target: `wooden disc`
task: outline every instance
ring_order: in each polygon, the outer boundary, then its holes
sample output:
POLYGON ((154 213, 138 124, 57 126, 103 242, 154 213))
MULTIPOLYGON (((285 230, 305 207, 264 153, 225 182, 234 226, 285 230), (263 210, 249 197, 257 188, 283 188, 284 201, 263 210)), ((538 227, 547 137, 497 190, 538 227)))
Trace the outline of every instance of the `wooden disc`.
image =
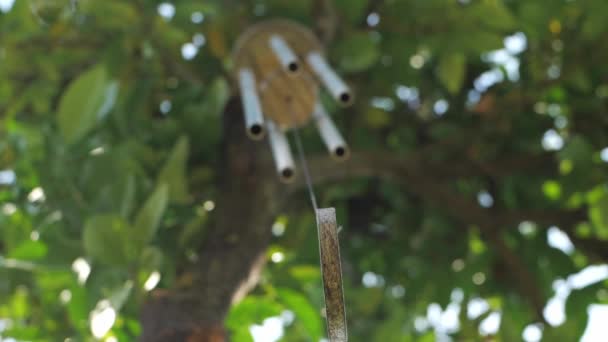
POLYGON ((236 75, 241 68, 250 68, 254 73, 258 87, 258 94, 261 101, 263 114, 267 118, 273 120, 280 129, 285 130, 295 127, 303 126, 310 121, 315 104, 318 98, 319 87, 305 61, 306 55, 312 51, 322 51, 322 46, 311 30, 297 23, 286 20, 269 20, 253 25, 242 34, 237 41, 233 50, 234 74, 236 75), (269 43, 270 37, 276 34, 283 38, 299 59, 299 71, 295 73, 288 73, 282 66, 270 47, 269 43))

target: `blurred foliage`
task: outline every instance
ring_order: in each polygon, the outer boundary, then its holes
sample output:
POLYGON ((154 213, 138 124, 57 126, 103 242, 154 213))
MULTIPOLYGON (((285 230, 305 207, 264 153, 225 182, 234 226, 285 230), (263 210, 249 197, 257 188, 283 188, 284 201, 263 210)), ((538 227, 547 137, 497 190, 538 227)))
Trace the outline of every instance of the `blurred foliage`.
MULTIPOLYGON (((331 109, 353 150, 384 150, 405 157, 437 141, 443 147, 424 157, 430 161, 455 162, 465 158, 483 166, 504 156, 538 156, 551 149, 555 167, 545 165, 531 174, 475 174, 441 183, 472 201, 486 191, 493 201, 488 209, 556 211, 581 208, 589 217, 567 232, 575 243, 575 251, 567 254, 547 245, 546 225, 529 221, 504 227, 500 240, 524 261, 545 299, 555 295, 554 282, 602 260, 592 260, 579 242, 608 242, 608 195, 602 149, 608 145, 608 51, 604 45, 608 37, 608 3, 604 0, 557 1, 553 0, 415 0, 255 1, 181 0, 171 1, 17 0, 0 11, 0 336, 30 341, 90 341, 93 334, 131 342, 140 334, 139 307, 160 274, 159 287, 171 287, 204 236, 217 194, 221 110, 232 92, 229 79, 230 49, 240 32, 253 22, 273 17, 287 17, 315 28, 320 13, 337 26, 327 50, 332 63, 354 88, 358 97, 354 109, 331 109), (118 313, 111 325, 97 334, 93 322, 109 306, 118 313)), ((352 341, 432 341, 446 334, 459 341, 484 340, 480 324, 494 312, 502 313, 500 329, 484 338, 499 341, 520 341, 524 327, 540 322, 528 300, 506 279, 505 261, 474 224, 455 219, 450 212, 385 181, 363 178, 334 184, 320 190, 321 202, 336 206, 344 231, 341 235, 346 299, 352 341), (456 314, 457 327, 443 331, 430 313, 438 307, 456 314), (483 298, 487 309, 475 317, 467 315, 467 303, 483 298)), ((272 316, 284 317, 284 341, 317 341, 325 332, 316 236, 308 205, 300 205, 276 219, 269 263, 257 288, 231 310, 226 322, 234 341, 252 341, 249 326, 272 316)), ((575 341, 587 326, 587 305, 608 301, 606 281, 582 289, 574 288, 566 301, 566 322, 556 328, 544 323, 543 334, 546 341, 575 341)), ((304 133, 309 153, 324 153, 316 135, 308 128, 304 133)))

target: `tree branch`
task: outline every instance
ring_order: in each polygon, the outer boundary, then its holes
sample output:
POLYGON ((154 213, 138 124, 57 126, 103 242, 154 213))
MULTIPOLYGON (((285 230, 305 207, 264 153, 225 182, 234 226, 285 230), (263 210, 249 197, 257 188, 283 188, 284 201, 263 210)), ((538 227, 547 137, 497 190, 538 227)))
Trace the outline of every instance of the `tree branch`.
MULTIPOLYGON (((449 204, 446 209, 455 213, 466 213, 471 219, 482 220, 494 226, 498 223, 506 227, 512 227, 526 220, 549 225, 570 226, 585 219, 586 215, 584 210, 537 211, 524 209, 514 210, 492 211, 491 216, 487 209, 482 208, 476 203, 455 193, 447 183, 437 186, 438 182, 456 180, 460 178, 489 175, 495 177, 502 177, 523 172, 530 173, 548 169, 547 165, 554 165, 553 157, 549 154, 541 154, 537 156, 517 156, 504 158, 493 162, 443 161, 431 161, 416 153, 404 158, 400 158, 394 154, 386 152, 355 152, 348 161, 338 164, 326 156, 317 156, 309 159, 312 177, 315 184, 365 177, 380 178, 399 183, 425 198, 435 198, 443 204, 449 204)), ((298 179, 290 188, 291 193, 305 186, 302 178, 298 179)), ((428 149, 426 154, 431 155, 433 150, 428 149)))
MULTIPOLYGON (((465 227, 473 224, 479 227, 483 236, 493 247, 508 268, 514 284, 521 294, 531 302, 537 317, 540 321, 544 320, 542 312, 546 301, 534 276, 521 258, 504 243, 501 233, 504 229, 515 227, 522 221, 528 220, 547 225, 554 224, 562 226, 571 226, 585 218, 585 212, 580 210, 572 211, 564 210, 556 211, 504 210, 499 211, 482 208, 472 199, 453 191, 449 182, 461 177, 486 175, 490 170, 494 172, 493 176, 504 176, 553 163, 553 159, 547 155, 506 158, 493 163, 449 162, 429 162, 414 154, 408 158, 398 158, 392 153, 354 153, 351 159, 338 167, 326 157, 311 158, 310 163, 313 179, 318 183, 362 177, 376 177, 386 179, 400 184, 426 201, 443 209, 451 216, 464 223, 465 227)), ((300 179, 293 187, 292 192, 302 186, 300 179)))
POLYGON ((316 22, 315 32, 320 39, 323 45, 326 46, 334 39, 338 24, 338 18, 335 7, 332 0, 315 0, 313 8, 313 16, 316 22))

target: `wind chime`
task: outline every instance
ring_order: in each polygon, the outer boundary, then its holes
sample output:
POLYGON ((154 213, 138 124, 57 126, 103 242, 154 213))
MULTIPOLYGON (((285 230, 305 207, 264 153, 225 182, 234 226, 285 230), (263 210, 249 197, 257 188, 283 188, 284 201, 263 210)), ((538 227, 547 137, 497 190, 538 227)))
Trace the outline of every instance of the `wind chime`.
POLYGON ((348 146, 320 101, 319 94, 319 82, 323 85, 334 99, 343 106, 350 105, 354 99, 350 89, 330 66, 323 55, 322 45, 310 30, 296 23, 285 20, 272 20, 259 23, 246 30, 237 41, 233 53, 235 80, 238 84, 241 96, 247 134, 254 140, 260 140, 267 134, 279 179, 284 182, 291 182, 295 176, 295 164, 285 132, 293 130, 302 168, 316 216, 325 299, 328 335, 331 342, 347 341, 347 332, 335 208, 318 208, 299 135, 299 128, 313 121, 331 156, 337 160, 345 160, 349 154, 348 146))
POLYGON ((295 173, 295 164, 285 135, 285 131, 305 126, 310 120, 314 121, 324 142, 332 156, 339 160, 348 158, 348 148, 337 128, 320 102, 318 80, 322 83, 336 101, 344 106, 352 103, 353 97, 349 88, 329 65, 323 56, 322 47, 320 43, 310 30, 298 24, 284 20, 273 20, 254 25, 242 34, 236 44, 233 55, 235 66, 235 77, 238 83, 244 110, 246 129, 249 136, 256 141, 262 139, 267 131, 277 171, 281 180, 287 182, 293 180, 295 173))

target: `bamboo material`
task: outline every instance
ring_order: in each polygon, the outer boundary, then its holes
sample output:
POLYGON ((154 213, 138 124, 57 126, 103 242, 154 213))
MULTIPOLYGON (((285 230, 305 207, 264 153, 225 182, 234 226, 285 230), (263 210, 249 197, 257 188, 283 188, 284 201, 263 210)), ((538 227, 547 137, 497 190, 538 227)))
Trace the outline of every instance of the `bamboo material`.
POLYGON ((239 70, 239 84, 242 103, 244 110, 246 129, 248 134, 252 139, 259 140, 264 136, 263 119, 262 109, 260 103, 256 89, 256 84, 254 74, 250 69, 245 68, 239 70))
POLYGON ((303 126, 309 122, 317 100, 319 87, 306 63, 301 63, 302 56, 306 56, 311 51, 318 51, 323 48, 320 43, 308 28, 288 20, 271 20, 256 24, 248 28, 239 38, 233 51, 233 58, 236 70, 247 68, 253 71, 257 79, 261 105, 264 110, 264 116, 268 119, 272 119, 277 127, 282 130, 303 126), (294 73, 285 68, 271 45, 277 45, 275 37, 278 37, 291 52, 298 63, 298 71, 294 73))
MULTIPOLYGON (((311 51, 321 51, 323 47, 317 38, 310 29, 295 22, 281 19, 275 19, 258 23, 248 28, 239 38, 236 43, 232 54, 236 68, 251 67, 252 62, 252 57, 248 52, 258 47, 265 47, 272 59, 276 59, 268 48, 268 42, 271 36, 275 35, 279 35, 293 51, 296 56, 305 56, 311 51)), ((300 67, 306 68, 305 64, 300 67)))
POLYGON ((304 73, 298 73, 297 75, 291 76, 284 72, 277 72, 261 83, 259 88, 262 105, 269 118, 273 120, 276 125, 279 129, 284 130, 305 125, 309 122, 316 98, 316 90, 314 82, 311 78, 306 78, 304 73))
POLYGON ((318 101, 315 106, 315 111, 313 115, 317 128, 324 143, 333 158, 339 160, 344 160, 348 158, 349 154, 349 149, 342 136, 324 107, 318 101))
MULTIPOLYGON (((236 71, 244 69, 250 70, 257 81, 257 89, 264 118, 272 120, 278 129, 284 131, 307 124, 312 118, 319 95, 319 83, 323 84, 337 101, 344 105, 352 103, 353 97, 348 87, 322 57, 322 46, 311 30, 294 22, 286 20, 270 20, 255 24, 247 29, 238 39, 232 54, 236 71), (293 72, 294 65, 298 72, 293 72)), ((337 149, 335 156, 346 155, 349 150, 337 149)))
POLYGON ((328 64, 319 52, 310 52, 306 58, 308 64, 314 73, 320 80, 335 100, 344 105, 352 104, 353 97, 349 88, 345 83, 328 64))
POLYGON ((262 105, 268 118, 272 119, 281 130, 286 130, 295 127, 300 127, 306 124, 310 119, 312 109, 317 98, 318 86, 306 71, 302 70, 297 73, 288 73, 278 62, 272 51, 267 45, 253 45, 251 52, 256 72, 264 77, 259 84, 262 105))
POLYGON ((279 61, 285 71, 292 74, 297 72, 299 68, 298 58, 292 50, 281 36, 275 34, 270 37, 269 41, 269 45, 279 61))
POLYGON ((268 119, 267 123, 269 143, 270 143, 272 153, 275 164, 280 180, 284 182, 289 182, 293 181, 295 174, 295 165, 289 146, 288 141, 284 133, 280 131, 272 121, 268 119))
POLYGON ((324 289, 327 321, 328 334, 330 342, 345 342, 348 340, 347 333, 347 325, 344 301, 339 243, 337 229, 338 231, 336 216, 334 208, 321 208, 316 210, 318 230, 318 235, 320 247, 320 256, 324 289))

